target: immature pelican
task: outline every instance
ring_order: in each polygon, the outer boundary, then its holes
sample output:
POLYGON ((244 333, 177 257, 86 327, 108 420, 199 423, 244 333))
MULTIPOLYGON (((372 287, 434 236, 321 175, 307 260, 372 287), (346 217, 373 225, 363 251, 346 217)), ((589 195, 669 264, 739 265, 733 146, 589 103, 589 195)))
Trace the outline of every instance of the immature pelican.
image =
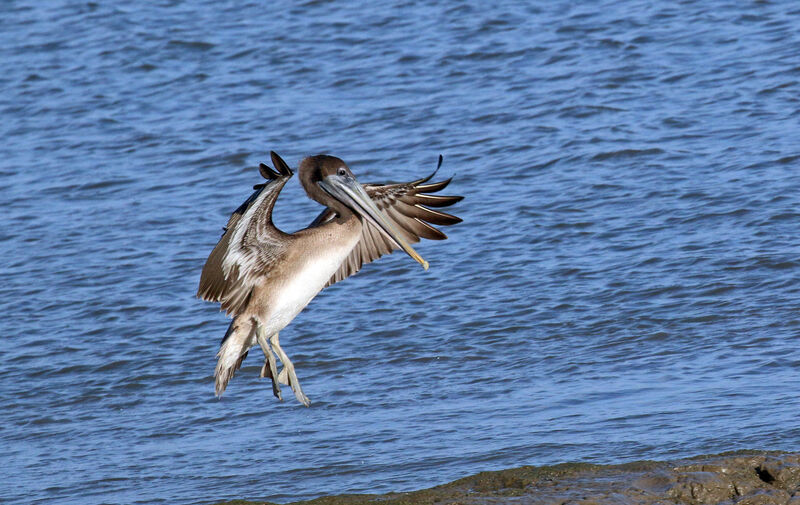
POLYGON ((277 172, 264 164, 260 164, 260 173, 268 182, 254 186, 256 191, 231 215, 221 239, 211 253, 203 269, 197 295, 204 300, 218 302, 233 319, 221 343, 215 372, 217 397, 221 395, 251 348, 258 342, 266 357, 260 377, 271 376, 274 395, 282 401, 280 384, 289 385, 299 401, 307 406, 311 403, 301 389, 292 363, 279 344, 279 334, 322 289, 355 273, 364 265, 399 247, 427 269, 428 265, 409 244, 424 238, 439 240, 447 238, 443 233, 428 224, 451 225, 460 222, 460 218, 428 208, 450 206, 464 197, 430 195, 448 186, 451 179, 424 185, 435 174, 409 183, 393 184, 359 184, 345 163, 339 158, 323 155, 305 158, 299 165, 300 180, 308 196, 327 207, 308 227, 290 235, 274 227, 271 213, 280 192, 293 173, 286 163, 275 153, 270 154, 277 172), (274 351, 284 367, 278 375, 274 351))

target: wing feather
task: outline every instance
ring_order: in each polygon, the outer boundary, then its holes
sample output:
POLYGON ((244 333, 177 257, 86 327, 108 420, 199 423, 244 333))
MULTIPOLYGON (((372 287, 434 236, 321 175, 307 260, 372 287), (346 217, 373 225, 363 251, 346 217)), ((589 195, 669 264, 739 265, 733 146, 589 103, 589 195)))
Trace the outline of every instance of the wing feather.
MULTIPOLYGON (((363 188, 379 209, 383 211, 410 244, 419 242, 421 238, 436 240, 447 239, 446 235, 432 225, 447 226, 463 221, 456 216, 432 209, 450 206, 462 200, 463 196, 444 196, 427 194, 442 190, 450 183, 451 179, 429 184, 425 184, 433 175, 409 183, 389 184, 364 184, 363 188)), ((400 247, 385 237, 383 233, 370 223, 365 221, 362 226, 361 238, 339 269, 328 282, 327 287, 354 274, 364 265, 400 247)), ((323 223, 334 217, 333 211, 326 209, 313 223, 323 223)))
POLYGON ((237 315, 246 307, 255 285, 270 272, 273 266, 285 253, 287 235, 272 224, 272 212, 276 201, 284 185, 292 176, 291 170, 276 154, 272 153, 277 172, 263 164, 259 167, 262 176, 269 179, 267 183, 256 185, 254 193, 232 213, 221 238, 209 256, 203 268, 197 294, 200 299, 221 303, 221 308, 231 315, 237 315))

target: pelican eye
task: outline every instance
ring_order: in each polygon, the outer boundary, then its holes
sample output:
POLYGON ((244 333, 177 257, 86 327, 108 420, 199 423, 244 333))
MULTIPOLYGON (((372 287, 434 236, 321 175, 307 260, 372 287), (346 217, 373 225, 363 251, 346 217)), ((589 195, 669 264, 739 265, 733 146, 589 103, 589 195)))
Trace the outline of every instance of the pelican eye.
POLYGON ((343 167, 338 169, 338 175, 340 176, 344 176, 346 175, 346 171, 343 167))

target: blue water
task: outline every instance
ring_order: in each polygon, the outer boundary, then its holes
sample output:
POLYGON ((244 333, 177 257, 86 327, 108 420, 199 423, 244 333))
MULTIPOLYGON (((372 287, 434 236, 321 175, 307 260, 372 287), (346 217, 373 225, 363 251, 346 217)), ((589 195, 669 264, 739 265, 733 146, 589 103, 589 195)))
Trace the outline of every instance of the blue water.
MULTIPOLYGON (((745 449, 800 449, 800 96, 800 6, 795 2, 572 2, 561 0, 535 6, 525 2, 426 3, 308 2, 0 2, 0 209, 0 311, 0 501, 8 504, 205 503, 234 498, 287 501, 334 493, 419 489, 483 470, 581 460, 602 464, 745 449), (409 180, 429 173, 443 153, 442 176, 456 175, 448 193, 467 196, 453 210, 465 223, 447 229, 450 239, 417 248, 432 266, 427 273, 406 256, 388 256, 324 292, 280 335, 313 406, 274 400, 254 353, 219 401, 213 396, 214 355, 228 322, 215 305, 194 299, 200 270, 230 212, 246 198, 272 148, 294 167, 304 155, 325 152, 342 157, 362 181, 409 180)), ((305 197, 295 177, 279 200, 275 222, 288 231, 308 225, 320 208, 305 197)))

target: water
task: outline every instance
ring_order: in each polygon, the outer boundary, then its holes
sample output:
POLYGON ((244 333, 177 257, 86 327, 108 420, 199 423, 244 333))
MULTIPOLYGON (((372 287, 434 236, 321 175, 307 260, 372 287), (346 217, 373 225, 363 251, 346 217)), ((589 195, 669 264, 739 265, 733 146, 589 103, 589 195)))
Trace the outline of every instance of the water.
MULTIPOLYGON (((285 501, 335 493, 418 489, 483 470, 581 460, 602 463, 687 456, 744 448, 798 450, 800 372, 800 210, 800 43, 795 2, 639 2, 450 4, 306 2, 239 3, 163 1, 134 6, 126 2, 5 2, 0 5, 0 164, 2 333, 0 344, 0 501, 7 503, 143 503, 198 504, 233 498, 285 501), (345 158, 361 181, 408 180, 428 173, 444 153, 443 176, 456 175, 448 193, 467 195, 453 210, 465 223, 448 229, 450 240, 417 248, 432 265, 427 273, 406 256, 389 256, 320 294, 281 336, 313 407, 273 399, 268 384, 256 378, 262 362, 254 353, 219 402, 213 395, 214 354, 227 323, 215 306, 193 298, 201 268, 230 212, 247 196, 272 148, 294 167, 304 155, 325 152, 345 158)), ((276 222, 286 231, 305 226, 319 212, 294 179, 277 205, 276 222)))

